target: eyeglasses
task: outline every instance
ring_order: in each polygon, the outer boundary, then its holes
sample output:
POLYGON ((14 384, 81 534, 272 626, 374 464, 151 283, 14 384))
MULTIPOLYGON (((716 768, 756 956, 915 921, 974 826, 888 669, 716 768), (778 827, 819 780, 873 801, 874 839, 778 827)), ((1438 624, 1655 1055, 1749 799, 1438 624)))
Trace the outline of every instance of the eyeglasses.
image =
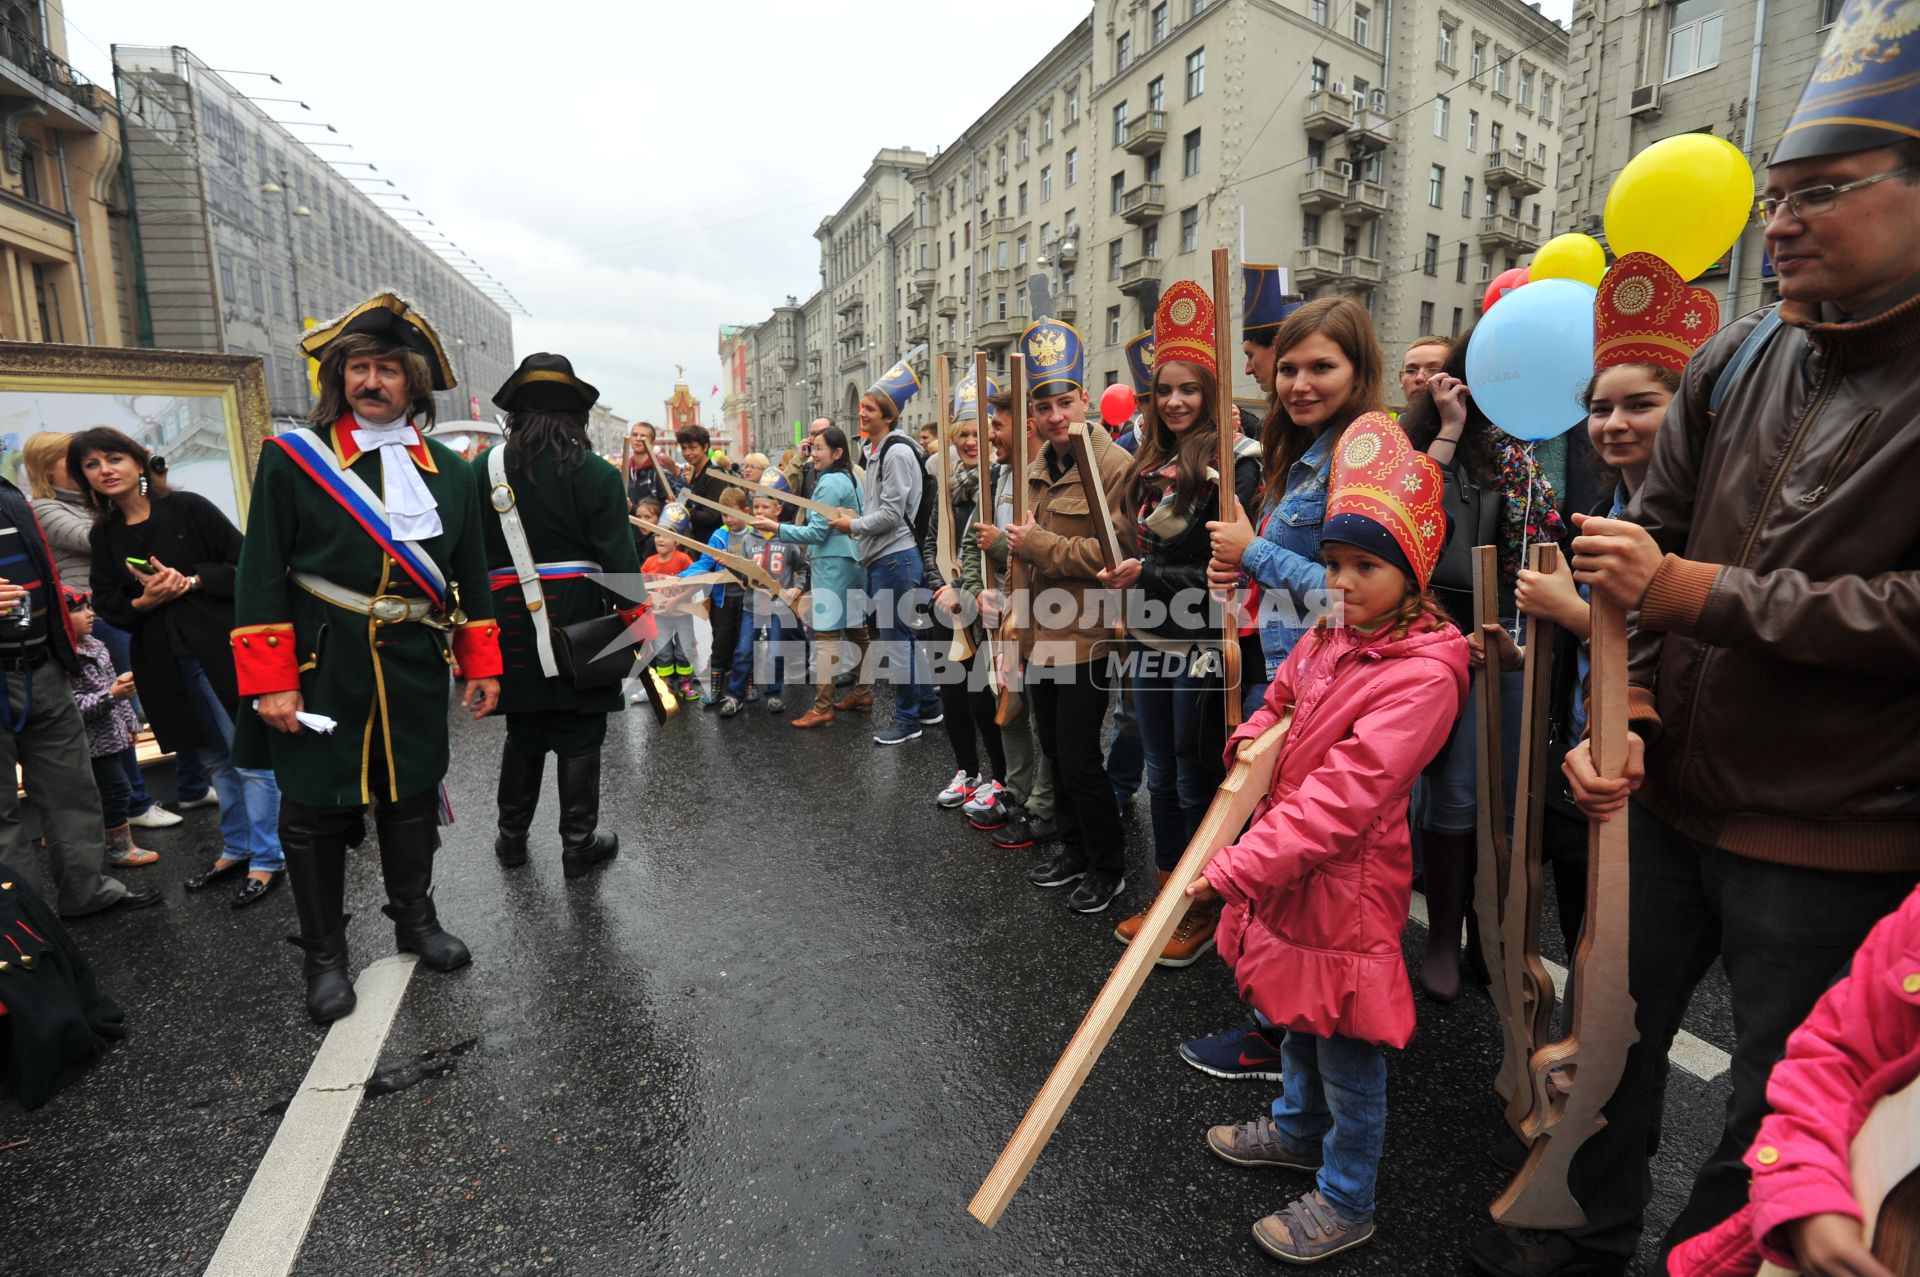
POLYGON ((1780 197, 1764 196, 1758 200, 1754 214, 1755 225, 1768 226, 1781 205, 1785 205, 1795 219, 1803 221, 1814 219, 1831 211, 1841 195, 1892 178, 1909 176, 1920 172, 1920 165, 1911 165, 1840 185, 1824 184, 1803 189, 1780 197))

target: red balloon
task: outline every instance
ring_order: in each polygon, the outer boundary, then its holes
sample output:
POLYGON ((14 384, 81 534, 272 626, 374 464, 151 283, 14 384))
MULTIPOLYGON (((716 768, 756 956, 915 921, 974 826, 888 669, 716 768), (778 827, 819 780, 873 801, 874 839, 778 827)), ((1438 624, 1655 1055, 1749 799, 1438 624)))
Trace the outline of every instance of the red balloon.
POLYGON ((1529 282, 1528 267, 1514 267, 1503 272, 1493 279, 1483 297, 1482 314, 1486 312, 1502 297, 1529 282))
POLYGON ((1108 427, 1119 427, 1129 421, 1136 411, 1137 397, 1132 385, 1117 383, 1106 388, 1100 402, 1101 419, 1108 427))

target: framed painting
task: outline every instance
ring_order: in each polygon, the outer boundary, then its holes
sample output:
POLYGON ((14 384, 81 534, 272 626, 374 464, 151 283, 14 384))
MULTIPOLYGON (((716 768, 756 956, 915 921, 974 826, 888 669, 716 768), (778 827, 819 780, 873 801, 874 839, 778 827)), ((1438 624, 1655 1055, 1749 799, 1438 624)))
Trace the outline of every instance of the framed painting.
POLYGON ((21 463, 23 444, 35 432, 73 433, 96 425, 116 428, 166 460, 169 485, 209 498, 239 526, 245 527, 252 472, 261 445, 272 431, 263 363, 258 357, 149 349, 0 342, 0 472, 25 490, 27 486, 21 463))

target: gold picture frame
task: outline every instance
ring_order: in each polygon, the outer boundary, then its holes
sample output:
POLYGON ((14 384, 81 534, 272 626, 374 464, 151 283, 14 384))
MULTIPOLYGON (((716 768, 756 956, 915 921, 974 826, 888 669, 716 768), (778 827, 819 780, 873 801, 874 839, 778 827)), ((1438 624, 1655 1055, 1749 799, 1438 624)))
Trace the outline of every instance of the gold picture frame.
POLYGON ((273 433, 263 361, 259 357, 143 348, 103 347, 0 341, 0 469, 10 473, 18 465, 18 448, 28 434, 41 429, 67 433, 94 425, 111 425, 169 460, 169 485, 212 499, 240 528, 245 526, 254 466, 261 446, 273 433))

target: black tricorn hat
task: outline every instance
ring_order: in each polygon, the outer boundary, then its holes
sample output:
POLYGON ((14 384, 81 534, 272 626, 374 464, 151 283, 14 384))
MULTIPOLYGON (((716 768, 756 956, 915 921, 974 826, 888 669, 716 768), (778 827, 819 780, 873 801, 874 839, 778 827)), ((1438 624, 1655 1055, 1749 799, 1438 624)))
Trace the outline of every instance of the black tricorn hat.
POLYGON ((394 292, 383 292, 358 305, 342 316, 306 334, 300 341, 300 347, 305 354, 317 360, 323 358, 328 347, 341 338, 352 334, 368 334, 414 351, 427 361, 433 390, 451 390, 458 383, 436 333, 425 318, 413 309, 410 302, 394 292))
POLYGON ((524 357, 517 370, 493 396, 493 404, 506 411, 545 411, 586 412, 599 400, 599 390, 574 375, 571 363, 565 356, 546 352, 537 352, 524 357))

